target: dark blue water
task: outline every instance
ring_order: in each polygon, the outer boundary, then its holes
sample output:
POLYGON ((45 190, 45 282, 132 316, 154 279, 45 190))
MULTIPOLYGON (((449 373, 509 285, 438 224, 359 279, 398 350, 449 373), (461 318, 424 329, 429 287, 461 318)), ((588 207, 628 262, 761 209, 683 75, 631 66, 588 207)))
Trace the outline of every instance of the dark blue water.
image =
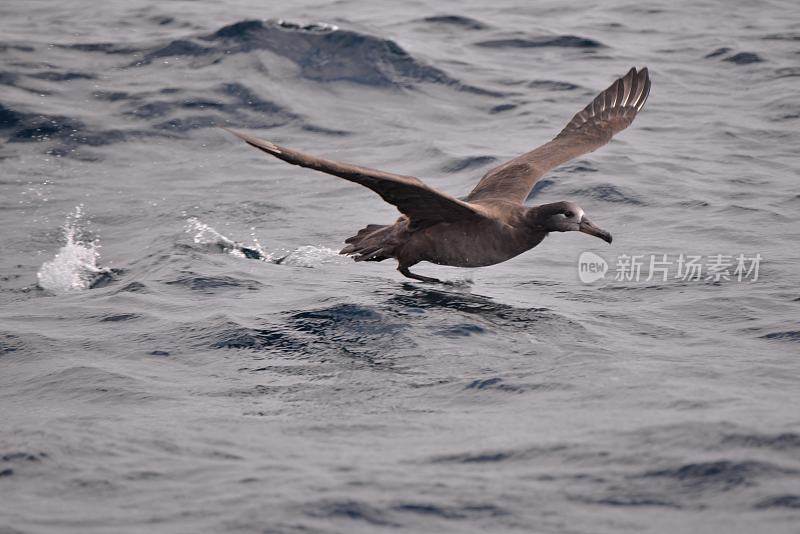
POLYGON ((800 286, 797 219, 800 208, 800 22, 793 2, 655 2, 565 3, 413 1, 386 6, 360 1, 279 3, 186 1, 146 3, 69 1, 6 2, 0 8, 0 481, 0 532, 457 532, 638 533, 797 532, 800 516, 800 286), (412 175, 457 196, 465 195, 488 168, 548 140, 600 90, 632 66, 648 66, 653 83, 649 101, 635 123, 607 146, 549 173, 530 203, 573 200, 615 237, 612 247, 582 234, 553 235, 534 250, 500 265, 474 271, 420 264, 419 273, 459 282, 451 287, 419 284, 400 277, 393 262, 357 264, 336 254, 344 239, 367 224, 391 222, 397 212, 365 188, 264 157, 214 126, 228 125, 319 155, 412 175), (673 276, 617 280, 613 274, 620 256, 680 255, 761 257, 758 277, 686 280, 673 276), (609 263, 607 277, 588 285, 578 278, 578 256, 588 250, 609 263), (243 245, 265 259, 246 258, 243 245))

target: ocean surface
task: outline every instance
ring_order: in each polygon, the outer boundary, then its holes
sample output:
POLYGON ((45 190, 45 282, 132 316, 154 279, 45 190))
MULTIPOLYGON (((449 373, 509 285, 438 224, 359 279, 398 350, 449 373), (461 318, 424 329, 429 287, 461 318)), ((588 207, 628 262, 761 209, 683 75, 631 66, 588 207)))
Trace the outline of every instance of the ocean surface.
POLYGON ((377 532, 698 533, 798 533, 800 526, 800 11, 795 1, 608 2, 412 0, 393 4, 361 0, 277 2, 22 0, 0 3, 0 533, 373 533, 377 532), (455 282, 452 286, 421 284, 398 275, 395 262, 355 263, 337 254, 344 240, 366 224, 392 222, 398 213, 368 189, 267 157, 215 126, 231 126, 310 153, 415 176, 458 197, 466 194, 487 169, 549 140, 584 105, 632 66, 650 68, 651 97, 633 125, 603 148, 554 170, 539 184, 529 204, 573 200, 614 237, 613 246, 579 233, 552 235, 533 250, 498 266, 469 270, 422 264, 415 271, 455 282), (607 266, 606 276, 589 284, 580 280, 578 257, 587 251, 607 266), (705 269, 693 278, 680 274, 689 256, 705 269), (633 257, 642 261, 640 273, 624 267, 633 257))

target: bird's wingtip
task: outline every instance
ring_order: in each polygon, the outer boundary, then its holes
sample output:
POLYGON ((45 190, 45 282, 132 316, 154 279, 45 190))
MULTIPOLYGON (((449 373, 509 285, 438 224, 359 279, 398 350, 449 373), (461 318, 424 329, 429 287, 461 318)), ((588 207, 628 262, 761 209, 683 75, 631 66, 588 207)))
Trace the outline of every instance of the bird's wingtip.
POLYGON ((244 133, 225 126, 217 126, 220 128, 234 135, 252 146, 273 154, 281 154, 282 152, 278 146, 270 142, 244 133))
POLYGON ((217 127, 228 132, 232 134, 241 139, 246 140, 247 136, 247 135, 243 133, 233 129, 226 126, 221 126, 221 125, 217 127))

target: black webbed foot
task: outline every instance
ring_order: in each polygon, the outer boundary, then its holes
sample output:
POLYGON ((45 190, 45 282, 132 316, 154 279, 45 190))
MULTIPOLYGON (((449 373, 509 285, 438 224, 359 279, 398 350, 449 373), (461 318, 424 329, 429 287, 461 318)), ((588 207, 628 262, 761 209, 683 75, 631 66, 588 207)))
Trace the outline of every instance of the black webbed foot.
POLYGON ((405 276, 409 278, 417 280, 428 283, 436 283, 450 285, 450 282, 444 282, 436 278, 411 273, 407 267, 398 267, 398 271, 405 276))

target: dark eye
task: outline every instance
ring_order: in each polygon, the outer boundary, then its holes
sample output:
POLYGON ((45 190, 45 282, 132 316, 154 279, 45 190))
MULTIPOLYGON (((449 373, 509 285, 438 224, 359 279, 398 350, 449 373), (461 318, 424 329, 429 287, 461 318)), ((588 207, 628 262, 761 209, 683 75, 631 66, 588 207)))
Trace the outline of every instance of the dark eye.
POLYGON ((575 216, 575 214, 573 212, 569 211, 565 213, 565 215, 567 218, 571 218, 575 216))

